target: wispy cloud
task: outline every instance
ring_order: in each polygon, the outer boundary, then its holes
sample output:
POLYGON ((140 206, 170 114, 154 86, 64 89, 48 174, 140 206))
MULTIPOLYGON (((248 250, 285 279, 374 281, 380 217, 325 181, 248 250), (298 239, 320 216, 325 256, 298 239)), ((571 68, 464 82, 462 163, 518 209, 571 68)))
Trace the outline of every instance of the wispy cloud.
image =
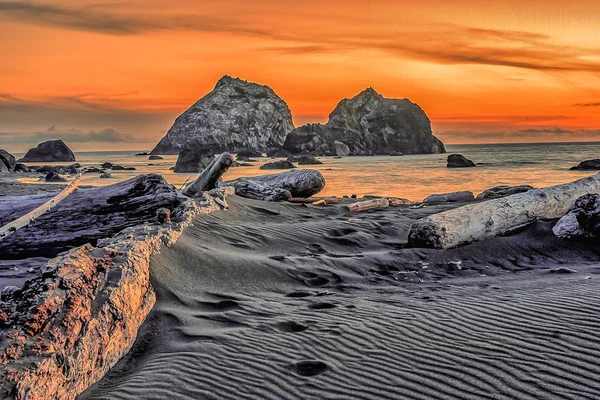
POLYGON ((7 145, 24 144, 33 144, 48 140, 57 139, 62 139, 68 143, 86 143, 90 142, 105 143, 133 143, 138 141, 132 135, 121 133, 113 129, 108 128, 98 131, 91 130, 86 132, 78 129, 59 129, 54 125, 45 131, 31 132, 0 132, 0 142, 7 145))
POLYGON ((476 132, 465 130, 443 131, 437 131, 433 133, 443 140, 454 143, 477 142, 483 143, 504 142, 508 143, 529 142, 558 141, 596 141, 600 140, 600 129, 571 129, 554 127, 556 128, 536 128, 522 129, 511 131, 488 131, 476 132))
POLYGON ((580 103, 574 104, 574 106, 579 107, 600 107, 600 102, 593 102, 591 103, 580 103))

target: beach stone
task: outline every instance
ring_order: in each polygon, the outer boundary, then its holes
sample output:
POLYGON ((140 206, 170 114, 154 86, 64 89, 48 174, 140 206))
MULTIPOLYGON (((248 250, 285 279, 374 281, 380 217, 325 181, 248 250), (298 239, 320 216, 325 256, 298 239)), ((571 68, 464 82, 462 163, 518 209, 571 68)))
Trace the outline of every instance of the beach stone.
POLYGON ((224 75, 217 83, 214 89, 195 103, 177 119, 166 135, 150 154, 172 154, 174 150, 191 149, 199 149, 206 153, 219 153, 226 151, 234 153, 247 150, 261 153, 274 148, 281 148, 288 133, 294 128, 291 112, 285 102, 269 87, 224 75))
POLYGON ((76 161, 75 156, 69 147, 60 139, 58 140, 51 140, 40 143, 34 148, 29 149, 25 156, 18 161, 22 162, 49 162, 72 161, 76 161))
POLYGON ((46 182, 67 182, 67 180, 59 175, 53 172, 50 172, 42 179, 46 182))
POLYGON ((5 166, 7 171, 11 171, 15 169, 16 164, 16 160, 14 156, 7 151, 3 149, 0 149, 0 163, 4 165, 5 166))
POLYGON ((572 170, 600 170, 600 159, 590 159, 592 160, 587 160, 583 161, 579 164, 578 165, 571 168, 569 169, 572 170))
POLYGON ((166 208, 159 208, 156 213, 157 217, 157 221, 161 224, 169 223, 170 221, 170 210, 166 208))
POLYGON ((517 186, 499 186, 488 189, 477 195, 476 199, 481 200, 500 198, 508 196, 519 193, 523 193, 528 191, 534 189, 531 185, 519 185, 517 186))
POLYGON ((259 168, 262 170, 285 169, 291 169, 296 168, 296 166, 290 162, 286 160, 280 160, 282 161, 277 161, 264 164, 259 168))
POLYGON ((110 174, 111 173, 105 172, 100 175, 100 178, 105 179, 113 178, 112 177, 112 175, 110 174))
POLYGON ((174 172, 179 173, 196 173, 201 172, 205 168, 213 161, 214 157, 214 153, 206 153, 201 151, 193 150, 186 150, 181 151, 177 160, 176 164, 174 168, 174 172))
POLYGON ((447 161, 447 168, 457 168, 476 167, 475 163, 462 155, 458 154, 452 154, 448 156, 447 161))
POLYGON ((445 153, 444 144, 432 134, 431 123, 424 111, 416 104, 407 99, 388 99, 369 87, 351 99, 342 99, 329 116, 329 121, 325 124, 309 124, 296 128, 287 136, 283 148, 294 154, 311 154, 317 156, 344 156, 387 155, 394 152, 408 154, 445 153))
POLYGON ((287 161, 291 162, 295 162, 299 164, 300 165, 318 165, 323 164, 322 162, 315 157, 310 155, 294 155, 287 158, 287 161))
POLYGON ((30 169, 25 165, 21 163, 16 163, 14 170, 16 172, 30 172, 30 169))
POLYGON ((472 191, 458 191, 458 192, 454 192, 442 194, 433 194, 427 197, 423 201, 423 203, 428 204, 437 203, 460 202, 468 202, 476 200, 472 191))
POLYGON ((158 155, 150 155, 148 159, 151 160, 160 160, 164 159, 164 158, 158 155))
POLYGON ((587 194, 578 198, 564 216, 560 218, 552 230, 556 237, 567 239, 574 238, 600 238, 600 195, 596 194, 587 194))

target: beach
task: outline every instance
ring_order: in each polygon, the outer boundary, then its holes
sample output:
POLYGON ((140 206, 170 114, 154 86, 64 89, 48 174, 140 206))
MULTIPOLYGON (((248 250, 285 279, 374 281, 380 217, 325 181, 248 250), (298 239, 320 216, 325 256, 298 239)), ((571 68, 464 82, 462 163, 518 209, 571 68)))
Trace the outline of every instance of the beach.
POLYGON ((395 399, 593 399, 600 396, 595 359, 600 351, 600 343, 595 334, 600 308, 598 300, 599 245, 592 241, 565 241, 552 236, 553 221, 540 221, 509 235, 485 240, 449 250, 407 248, 407 229, 416 219, 458 206, 459 204, 414 208, 410 205, 352 214, 340 206, 291 205, 228 197, 231 209, 197 217, 176 243, 151 258, 150 276, 158 301, 142 326, 132 350, 99 382, 82 395, 81 399, 188 398, 217 399, 322 399, 326 398, 395 399), (562 274, 550 270, 565 266, 577 272, 562 274))

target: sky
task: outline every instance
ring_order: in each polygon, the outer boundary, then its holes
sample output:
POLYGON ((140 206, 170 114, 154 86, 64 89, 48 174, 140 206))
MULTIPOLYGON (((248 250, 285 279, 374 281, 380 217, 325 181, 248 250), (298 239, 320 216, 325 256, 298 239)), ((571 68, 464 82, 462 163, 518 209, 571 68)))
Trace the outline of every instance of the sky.
POLYGON ((268 85, 289 104, 296 126, 309 122, 326 122, 328 114, 340 100, 371 86, 386 97, 411 99, 424 109, 432 121, 433 131, 446 143, 480 143, 570 141, 600 141, 600 0, 376 0, 266 0, 172 1, 70 0, 0 1, 0 146, 18 153, 43 140, 61 136, 75 150, 149 149, 164 135, 177 116, 214 87, 217 80, 225 74, 268 85))

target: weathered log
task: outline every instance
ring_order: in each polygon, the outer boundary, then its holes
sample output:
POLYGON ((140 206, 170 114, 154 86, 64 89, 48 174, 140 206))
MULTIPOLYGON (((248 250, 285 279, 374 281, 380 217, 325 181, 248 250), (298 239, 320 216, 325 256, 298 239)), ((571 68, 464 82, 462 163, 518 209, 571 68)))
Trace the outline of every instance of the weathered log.
POLYGON ((475 200, 474 194, 469 191, 459 191, 455 192, 440 194, 433 194, 427 197, 423 201, 423 203, 428 204, 434 204, 450 202, 467 202, 475 200))
POLYGON ((274 187, 263 184, 263 183, 252 180, 243 180, 235 184, 235 194, 242 197, 266 201, 280 201, 289 200, 292 195, 288 190, 274 187))
MULTIPOLYGON (((177 217, 177 208, 188 199, 157 174, 145 174, 110 186, 78 190, 67 197, 63 201, 28 225, 0 241, 0 258, 19 258, 25 254, 29 257, 53 257, 66 250, 89 242, 94 245, 98 239, 110 237, 127 227, 139 225, 156 219, 156 211, 162 207, 172 210, 173 217, 177 217)), ((8 223, 35 209, 52 198, 55 194, 0 198, 0 226, 8 223)))
POLYGON ((229 153, 226 152, 213 159, 209 165, 205 168, 195 181, 190 184, 183 190, 183 194, 190 197, 194 197, 199 195, 206 191, 216 188, 218 182, 232 165, 234 161, 233 156, 229 153))
POLYGON ((561 217, 572 205, 578 197, 587 194, 600 192, 600 174, 592 176, 573 182, 540 189, 536 189, 506 197, 468 205, 429 216, 414 223, 409 232, 409 244, 415 247, 448 248, 490 237, 497 236, 526 225, 538 219, 551 219, 561 217))
POLYGON ((390 204, 388 199, 384 198, 377 199, 357 202, 347 205, 348 211, 355 212, 363 211, 373 209, 387 208, 390 204))
POLYGON ((5 225, 0 228, 0 239, 2 239, 9 235, 26 226, 39 217, 50 210, 63 200, 74 191, 77 189, 82 177, 80 173, 68 186, 55 196, 43 204, 33 210, 22 216, 5 225))
POLYGON ((336 204, 341 203, 347 200, 347 199, 339 197, 309 197, 307 198, 292 198, 288 201, 292 203, 310 204, 314 203, 318 201, 322 200, 326 202, 326 204, 336 204))
MULTIPOLYGON (((291 197, 310 197, 320 192, 325 186, 325 179, 319 171, 308 169, 295 169, 286 172, 259 176, 255 177, 245 177, 230 181, 219 183, 219 186, 234 186, 236 194, 245 197, 244 193, 258 194, 255 192, 261 188, 272 192, 276 189, 280 191, 288 191, 291 195, 288 199, 291 197), (254 182, 250 184, 247 182, 254 182)), ((269 193, 267 197, 271 196, 274 193, 269 193)), ((250 197, 254 199, 259 197, 250 197)))

